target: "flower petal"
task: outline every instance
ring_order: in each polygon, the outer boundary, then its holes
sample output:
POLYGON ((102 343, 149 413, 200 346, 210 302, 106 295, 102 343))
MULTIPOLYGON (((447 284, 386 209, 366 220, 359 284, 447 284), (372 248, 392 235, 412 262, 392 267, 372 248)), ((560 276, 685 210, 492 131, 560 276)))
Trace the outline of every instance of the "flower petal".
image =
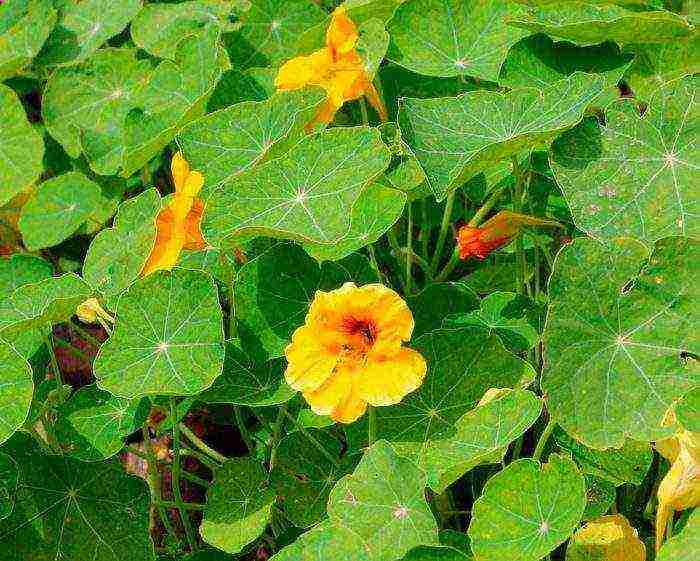
POLYGON ((193 205, 186 218, 185 223, 186 241, 183 249, 194 250, 203 250, 207 245, 203 237, 201 230, 201 221, 204 209, 204 204, 202 200, 198 198, 196 198, 193 205))
POLYGON ((182 189, 185 183, 185 181, 190 172, 190 166, 179 150, 172 158, 171 163, 171 171, 176 192, 182 189))
POLYGON ((379 360, 369 358, 366 366, 356 380, 357 394, 370 404, 376 406, 392 405, 398 403, 409 393, 419 388, 425 377, 427 370, 426 362, 422 355, 413 349, 402 348, 392 355, 383 357, 379 360))
POLYGON ((363 415, 367 407, 367 403, 359 395, 354 387, 357 374, 356 365, 346 363, 340 364, 324 384, 314 391, 304 393, 304 397, 316 414, 323 415, 330 415, 332 419, 344 423, 351 423, 363 415))
POLYGON ((312 326, 302 326, 296 330, 292 337, 292 342, 285 348, 285 356, 288 362, 285 374, 286 381, 294 389, 300 391, 313 391, 323 384, 330 376, 338 361, 337 354, 329 353, 322 343, 323 338, 319 336, 318 330, 312 326))
POLYGON ((341 56, 354 50, 356 44, 359 37, 359 33, 355 24, 348 16, 344 7, 340 6, 333 12, 331 21, 327 30, 326 37, 326 45, 333 55, 334 60, 341 56))

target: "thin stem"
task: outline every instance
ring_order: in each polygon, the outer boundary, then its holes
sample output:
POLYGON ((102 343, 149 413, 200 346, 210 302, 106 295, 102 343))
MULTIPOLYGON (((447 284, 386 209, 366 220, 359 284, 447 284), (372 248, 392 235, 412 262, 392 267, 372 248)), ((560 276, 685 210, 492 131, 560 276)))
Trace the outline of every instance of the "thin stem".
POLYGON ((65 349, 72 354, 77 358, 85 361, 89 363, 91 362, 90 358, 84 353, 66 341, 58 337, 57 337, 52 340, 60 346, 65 349))
POLYGON ((288 412, 286 412, 286 415, 291 421, 294 425, 296 429, 300 431, 318 450, 327 459, 333 464, 337 467, 340 467, 338 461, 331 453, 326 450, 320 442, 308 432, 304 426, 299 423, 297 419, 292 415, 288 412))
MULTIPOLYGON (((427 276, 430 272, 429 269, 429 264, 423 258, 418 255, 414 251, 412 254, 412 259, 413 263, 417 265, 424 271, 427 276)), ((399 249, 401 255, 408 253, 407 248, 401 248, 399 249)))
POLYGON ((198 510, 200 511, 205 509, 206 505, 201 504, 191 503, 176 501, 159 501, 155 504, 160 507, 169 508, 189 510, 198 510))
POLYGON ((271 472, 276 462, 277 452, 277 448, 282 435, 282 431, 284 427, 284 421, 288 406, 289 406, 289 401, 281 406, 276 420, 272 430, 272 436, 270 444, 270 453, 269 468, 271 472))
POLYGON ((390 284, 386 276, 380 268, 376 255, 374 244, 368 244, 366 247, 369 257, 370 263, 375 270, 381 282, 386 285, 390 284))
POLYGON ((192 432, 182 421, 179 425, 179 429, 194 446, 212 459, 219 463, 224 463, 228 461, 228 458, 224 456, 209 446, 192 432))
POLYGON ((360 97, 359 102, 362 120, 362 122, 365 126, 369 125, 369 121, 368 112, 366 104, 364 97, 360 97))
POLYGON ((188 448, 180 448, 180 455, 194 457, 206 466, 213 472, 220 467, 220 464, 215 461, 210 457, 200 451, 188 448))
POLYGON ((412 263, 413 251, 412 247, 413 233, 413 215, 412 206, 409 202, 407 206, 406 251, 406 260, 405 277, 406 275, 405 293, 407 296, 411 294, 412 288, 412 263))
POLYGON ((210 482, 197 476, 186 471, 181 471, 180 476, 184 479, 186 479, 203 487, 208 488, 210 484, 210 482))
MULTIPOLYGON (((518 265, 517 269, 517 281, 518 291, 527 296, 528 291, 527 282, 527 264, 522 234, 517 236, 516 243, 516 252, 518 265)), ((521 213, 523 209, 523 204, 525 177, 516 156, 512 156, 513 173, 516 177, 516 181, 513 200, 514 204, 514 211, 521 213)))
POLYGON ((252 452, 254 447, 252 439, 246 427, 241 411, 240 407, 233 405, 235 420, 244 442, 249 452, 252 452))
POLYGON ((161 504, 161 483, 160 476, 158 472, 157 459, 151 445, 150 429, 147 417, 142 426, 142 433, 144 446, 146 457, 148 483, 151 493, 151 503, 150 516, 151 528, 155 527, 155 510, 156 510, 166 529, 167 533, 177 539, 177 535, 175 532, 167 512, 161 504))
POLYGON ((664 539, 668 540, 671 539, 673 535, 674 525, 674 514, 675 513, 671 512, 668 519, 666 527, 666 538, 664 539))
POLYGON ((376 439, 376 411, 373 406, 369 405, 368 408, 368 447, 371 447, 374 443, 376 439))
MULTIPOLYGON (((181 468, 179 451, 180 447, 180 432, 178 423, 173 423, 173 461, 171 467, 172 478, 171 483, 173 493, 176 503, 186 503, 183 499, 180 484, 180 470, 181 468)), ((197 542, 192 528, 190 519, 187 510, 180 506, 177 506, 184 527, 186 536, 191 550, 194 550, 197 546, 197 542)), ((177 405, 174 399, 170 399, 170 412, 173 419, 177 418, 177 405)))
POLYGON ((533 455, 533 460, 540 461, 544 452, 547 443, 553 431, 557 424, 551 417, 538 441, 535 449, 533 455))
POLYGON ((431 265, 431 270, 433 271, 437 270, 441 258, 444 245, 451 221, 452 211, 456 194, 456 190, 452 190, 447 196, 440 229, 431 265))
MULTIPOLYGON (((394 226, 387 231, 387 239, 394 253, 397 258, 401 253, 401 248, 399 244, 395 230, 394 226)), ((399 281, 400 288, 404 288, 404 282, 403 275, 404 274, 400 273, 396 275, 399 281)))
POLYGON ((48 333, 45 338, 45 343, 49 352, 51 366, 54 372, 57 388, 60 391, 62 388, 62 374, 60 370, 55 352, 53 345, 53 333, 48 333))
POLYGON ((94 347, 99 348, 103 343, 93 335, 87 330, 78 325, 76 322, 71 322, 70 325, 71 329, 78 332, 81 337, 91 343, 94 347))
POLYGON ((237 333, 237 329, 235 317, 235 298, 234 283, 232 279, 228 284, 228 291, 229 307, 228 326, 228 330, 229 338, 234 338, 237 333))
POLYGON ((422 225, 419 234, 419 239, 421 243, 421 248, 422 254, 425 259, 429 259, 429 250, 430 228, 426 226, 428 223, 428 213, 426 204, 425 199, 421 199, 419 203, 421 211, 421 217, 422 225))
POLYGON ((449 261, 448 262, 440 273, 434 278, 435 282, 442 282, 446 280, 460 262, 459 248, 455 247, 449 261))

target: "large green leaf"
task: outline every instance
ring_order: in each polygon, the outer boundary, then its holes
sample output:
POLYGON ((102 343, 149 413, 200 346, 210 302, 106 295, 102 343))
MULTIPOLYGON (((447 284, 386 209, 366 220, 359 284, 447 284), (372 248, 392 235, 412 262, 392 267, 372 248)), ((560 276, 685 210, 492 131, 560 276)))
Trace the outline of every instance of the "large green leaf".
POLYGON ((597 44, 609 40, 615 41, 621 44, 644 42, 654 42, 658 43, 675 40, 690 35, 693 27, 682 17, 669 11, 635 11, 612 5, 597 5, 575 2, 531 8, 528 13, 508 18, 506 23, 535 32, 540 32, 584 46, 597 44))
POLYGON ((10 517, 0 522, 0 549, 3 553, 3 561, 48 561, 58 559, 104 561, 152 561, 154 557, 153 546, 149 533, 149 510, 150 494, 145 481, 127 474, 118 459, 100 463, 85 463, 63 456, 50 456, 43 454, 32 437, 18 434, 1 449, 13 457, 21 467, 21 475, 14 512, 10 517))
POLYGON ((340 287, 344 282, 352 281, 359 285, 377 281, 376 273, 370 268, 366 258, 356 255, 340 262, 327 262, 320 265, 307 255, 299 246, 289 243, 281 243, 246 264, 238 273, 235 286, 236 315, 240 328, 260 339, 261 344, 270 357, 281 356, 295 329, 302 325, 309 306, 317 290, 332 290, 340 287))
POLYGON ((99 387, 119 396, 130 398, 150 394, 173 395, 193 395, 209 387, 222 370, 224 357, 222 314, 215 285, 210 276, 202 272, 174 268, 171 272, 159 271, 134 283, 118 300, 114 333, 102 346, 94 364, 94 371, 99 387))
POLYGON ((69 400, 59 406, 54 430, 61 447, 65 453, 84 461, 101 461, 118 453, 124 445, 124 438, 142 426, 149 410, 148 404, 138 399, 131 400, 114 396, 107 392, 100 390, 93 384, 79 389, 69 400))
POLYGON ((115 174, 119 169, 124 151, 124 122, 128 113, 137 106, 142 98, 144 88, 150 77, 152 65, 146 60, 138 60, 136 49, 124 49, 107 48, 101 50, 85 62, 71 67, 58 69, 50 77, 45 88, 42 106, 42 114, 48 131, 63 147, 72 158, 77 158, 83 150, 93 169, 101 174, 115 174))
MULTIPOLYGON (((0 81, 16 74, 31 62, 33 58, 39 51, 56 23, 57 15, 51 0, 14 0, 0 4, 0 81)), ((1 103, 0 107, 5 107, 5 102, 1 103)))
POLYGON ((583 473, 590 474, 610 482, 617 486, 627 483, 635 485, 641 485, 651 466, 653 458, 653 452, 649 444, 627 439, 622 447, 609 449, 604 451, 592 449, 571 437, 558 426, 553 433, 559 448, 569 453, 576 462, 583 473))
POLYGON ((403 192, 385 186, 380 183, 373 183, 364 189, 353 206, 350 217, 350 229, 347 235, 334 243, 326 244, 307 242, 303 244, 304 249, 318 261, 333 261, 341 259, 366 246, 377 241, 387 230, 393 226, 402 214, 407 198, 403 192))
MULTIPOLYGON (((398 559, 408 551, 418 545, 437 543, 437 526, 424 495, 426 479, 424 473, 408 460, 397 455, 386 441, 379 441, 367 450, 354 472, 342 478, 332 490, 328 505, 331 522, 357 534, 366 547, 372 561, 392 561, 398 559)), ((361 544, 355 544, 355 548, 359 548, 361 544)))
POLYGON ((675 536, 662 546, 656 558, 657 561, 694 561, 698 550, 700 549, 700 509, 695 509, 691 514, 684 528, 675 536))
POLYGON ((100 186, 78 172, 70 172, 48 180, 38 187, 36 194, 32 196, 22 209, 19 221, 19 228, 26 246, 30 251, 57 245, 72 235, 97 209, 101 201, 100 194, 100 186))
POLYGON ((504 16, 525 13, 525 8, 513 5, 505 0, 475 0, 467 2, 460 0, 410 0, 399 7, 389 25, 392 40, 389 53, 391 60, 413 71, 426 75, 447 77, 468 75, 491 81, 497 81, 500 68, 510 47, 530 32, 505 25, 504 16))
POLYGON ((9 516, 12 512, 14 508, 19 480, 19 467, 14 459, 6 454, 0 452, 0 520, 9 516))
POLYGON ((683 397, 676 405, 676 414, 678 422, 685 430, 700 433, 700 388, 695 388, 683 397))
POLYGON ((100 48, 106 40, 121 32, 136 15, 142 7, 142 0, 82 0, 74 2, 68 1, 58 2, 58 23, 51 33, 38 58, 38 63, 51 65, 78 62, 84 60, 100 48))
POLYGON ((579 47, 567 42, 555 42, 545 35, 538 34, 523 39, 511 48, 504 63, 498 80, 500 84, 511 88, 528 87, 546 87, 578 71, 594 74, 602 74, 606 80, 606 93, 597 102, 604 105, 620 96, 616 86, 634 58, 631 54, 622 53, 619 47, 613 43, 607 43, 586 47, 579 47))
POLYGON ((284 548, 272 557, 269 561, 328 561, 332 559, 341 559, 345 561, 373 561, 364 545, 360 543, 359 538, 355 533, 345 528, 331 525, 328 521, 303 534, 292 544, 284 548))
POLYGON ((520 459, 510 464, 488 481, 481 496, 474 503, 469 531, 472 548, 476 557, 482 561, 538 561, 569 537, 580 522, 586 504, 585 481, 570 459, 557 455, 552 455, 544 466, 531 459, 520 459))
POLYGON ((243 102, 210 114, 192 123, 179 134, 177 139, 185 157, 193 169, 201 171, 205 178, 205 185, 201 196, 204 198, 215 189, 256 164, 268 154, 275 143, 291 135, 296 125, 300 125, 310 118, 309 111, 316 107, 324 98, 319 89, 277 93, 268 100, 243 102), (301 114, 307 116, 300 124, 297 119, 301 114))
POLYGON ((609 247, 589 239, 579 239, 561 251, 557 258, 549 286, 550 306, 544 336, 547 353, 542 385, 548 399, 550 413, 567 432, 590 447, 600 449, 622 446, 626 436, 641 440, 656 440, 669 434, 669 429, 662 428, 662 420, 670 404, 700 382, 700 371, 695 360, 682 358, 687 351, 697 353, 697 280, 698 244, 682 238, 669 238, 658 243, 650 259, 643 245, 631 240, 618 240, 609 247))
POLYGON ((290 400, 296 392, 288 386, 284 379, 284 373, 287 364, 282 358, 275 358, 270 360, 257 356, 252 356, 241 347, 239 341, 232 340, 226 343, 226 351, 223 372, 209 389, 205 390, 199 397, 202 401, 210 403, 225 403, 258 407, 282 404, 290 400))
MULTIPOLYGON (((535 372, 526 362, 505 350, 497 337, 482 328, 473 327, 459 330, 437 330, 426 334, 409 344, 423 355, 428 364, 428 373, 422 387, 407 396, 398 405, 376 408, 376 437, 385 439, 402 455, 412 460, 427 472, 429 485, 436 490, 441 490, 464 473, 470 465, 476 465, 486 459, 523 433, 537 418, 542 404, 530 394, 516 392, 506 398, 472 411, 488 389, 513 387, 531 381, 535 372), (503 430, 494 429, 501 421, 503 430)), ((365 421, 349 429, 366 435, 365 421)))
POLYGON ((231 25, 228 21, 229 15, 236 10, 233 2, 217 0, 194 0, 175 4, 166 3, 148 4, 143 7, 131 24, 131 36, 135 44, 156 57, 174 60, 177 54, 177 46, 181 38, 197 31, 206 24, 214 22, 224 30, 228 29, 231 25))
POLYGON ((640 116, 635 103, 622 100, 606 108, 606 126, 601 128, 592 117, 554 142, 550 160, 553 171, 566 196, 577 226, 598 238, 629 236, 650 243, 670 235, 697 235, 700 231, 697 216, 700 212, 695 191, 698 182, 700 163, 700 151, 696 142, 700 120, 700 106, 695 99, 698 83, 691 77, 656 91, 644 115, 640 116))
POLYGON ((28 254, 16 253, 8 257, 0 257, 0 298, 6 297, 16 289, 25 284, 29 284, 38 282, 52 276, 53 270, 51 263, 41 258, 28 254))
POLYGON ((0 339, 0 443, 6 441, 26 420, 31 402, 34 388, 31 369, 27 361, 8 343, 0 339))
POLYGON ((280 158, 265 163, 222 184, 209 198, 202 226, 205 238, 214 245, 218 245, 226 238, 241 232, 263 233, 274 237, 293 238, 331 244, 344 236, 349 232, 351 210, 365 186, 385 169, 390 161, 389 153, 376 130, 365 127, 348 128, 335 128, 306 137, 280 158))
POLYGON ((83 277, 93 288, 104 295, 110 308, 114 308, 117 296, 133 283, 143 266, 154 244, 156 229, 155 221, 161 206, 160 197, 156 189, 150 189, 121 204, 114 220, 113 226, 100 232, 93 240, 88 249, 83 266, 83 277))
MULTIPOLYGON (((43 169, 42 161, 44 154, 44 145, 42 137, 31 126, 28 121, 23 107, 13 90, 4 85, 0 84, 0 122, 4 123, 0 131, 0 206, 2 206, 15 196, 30 187, 39 177, 43 169)), ((0 11, 8 5, 0 5, 0 11)))
POLYGON ((417 338, 424 334, 441 328, 445 319, 449 316, 457 314, 465 314, 479 308, 479 297, 462 282, 431 283, 415 296, 410 296, 406 299, 413 314, 415 323, 413 337, 417 338))
POLYGON ((266 487, 267 474, 258 461, 251 458, 236 458, 230 460, 215 472, 214 479, 207 496, 207 503, 200 531, 202 538, 208 543, 228 553, 235 554, 239 552, 262 533, 269 520, 275 497, 274 491, 266 487))
POLYGON ((246 13, 240 30, 231 34, 226 43, 232 63, 237 67, 276 66, 297 54, 296 42, 304 31, 324 21, 326 13, 312 0, 286 0, 282 3, 277 0, 250 0, 251 7, 246 13))
POLYGON ((468 92, 456 98, 430 99, 404 99, 400 110, 399 121, 406 140, 426 173, 431 188, 438 199, 444 198, 450 190, 501 160, 507 159, 529 149, 552 140, 559 132, 576 124, 581 120, 587 107, 596 100, 605 87, 606 77, 576 73, 541 90, 530 88, 515 89, 506 94, 486 91, 468 92))

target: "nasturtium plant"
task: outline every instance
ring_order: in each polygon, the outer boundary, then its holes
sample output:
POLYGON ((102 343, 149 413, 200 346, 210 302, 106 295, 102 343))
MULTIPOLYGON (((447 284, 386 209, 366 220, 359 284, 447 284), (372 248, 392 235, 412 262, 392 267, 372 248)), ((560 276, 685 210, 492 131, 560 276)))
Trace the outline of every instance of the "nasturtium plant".
POLYGON ((700 70, 700 1, 682 0, 0 0, 0 556, 3 561, 605 561, 696 561, 699 533, 700 352, 698 337, 698 74, 700 70))

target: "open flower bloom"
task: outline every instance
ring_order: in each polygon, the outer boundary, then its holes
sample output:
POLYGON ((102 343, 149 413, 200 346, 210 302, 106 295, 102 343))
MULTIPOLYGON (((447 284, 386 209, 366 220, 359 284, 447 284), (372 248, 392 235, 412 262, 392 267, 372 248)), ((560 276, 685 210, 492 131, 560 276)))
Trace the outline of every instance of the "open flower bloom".
POLYGON ((368 405, 383 406, 395 404, 420 386, 426 374, 426 362, 420 353, 401 345, 411 337, 414 326, 413 316, 405 301, 394 291, 380 284, 371 284, 358 287, 353 283, 346 283, 340 288, 329 292, 317 291, 303 326, 297 329, 285 351, 288 364, 285 374, 286 380, 294 389, 301 391, 314 412, 321 415, 329 415, 336 421, 350 423, 362 416, 368 405))
POLYGON ((567 558, 580 559, 594 559, 602 561, 646 561, 646 548, 644 544, 639 538, 636 530, 631 526, 626 518, 619 514, 599 517, 588 522, 575 533, 567 549, 567 558))
MULTIPOLYGON (((655 443, 656 450, 671 463, 671 467, 659 486, 657 495, 658 501, 656 520, 656 544, 657 552, 661 545, 668 520, 675 512, 700 506, 700 433, 682 430, 675 436, 655 443)), ((671 413, 669 419, 675 422, 675 414, 671 413)))
POLYGON ((318 86, 326 91, 327 99, 307 128, 311 128, 318 123, 328 123, 332 121, 335 114, 346 101, 357 99, 365 95, 383 120, 387 120, 387 111, 372 82, 356 49, 359 34, 354 22, 347 16, 345 8, 341 6, 334 11, 326 36, 326 47, 305 56, 298 56, 289 60, 281 66, 275 81, 275 85, 278 91, 296 90, 308 86, 318 86))
POLYGON ((175 187, 174 196, 168 204, 159 214, 156 221, 156 238, 155 243, 141 274, 145 276, 162 269, 170 269, 176 264, 183 249, 203 249, 206 245, 200 230, 200 224, 204 208, 204 204, 197 196, 203 186, 204 178, 200 172, 190 170, 190 166, 179 151, 173 158, 171 164, 171 170, 175 187))
POLYGON ((557 221, 538 218, 509 211, 503 209, 479 227, 474 227, 466 225, 459 229, 456 240, 459 248, 460 258, 464 260, 473 257, 483 260, 493 251, 511 242, 520 232, 524 226, 561 226, 557 221))

